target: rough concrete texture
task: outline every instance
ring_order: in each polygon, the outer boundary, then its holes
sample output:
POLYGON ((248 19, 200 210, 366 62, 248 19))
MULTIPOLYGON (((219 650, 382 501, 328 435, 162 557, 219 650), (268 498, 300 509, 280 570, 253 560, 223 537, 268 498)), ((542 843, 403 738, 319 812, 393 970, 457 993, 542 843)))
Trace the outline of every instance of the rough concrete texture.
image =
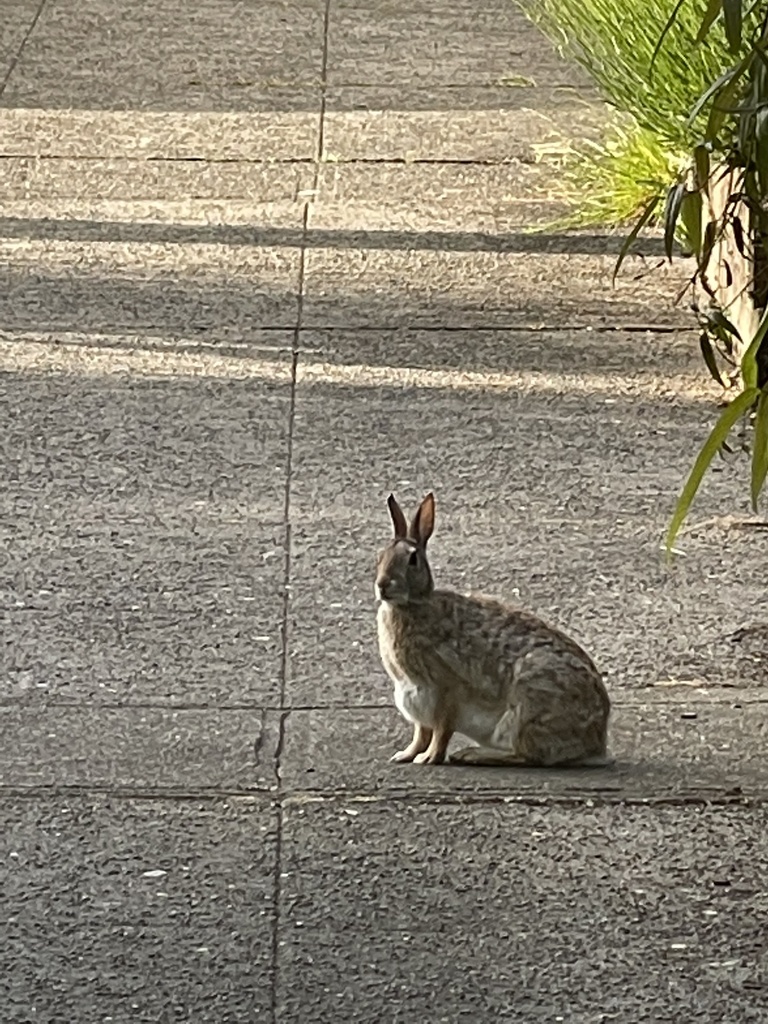
POLYGON ((656 1024, 663 1021, 764 1020, 766 975, 763 938, 765 847, 757 837, 766 813, 697 808, 573 807, 517 808, 507 804, 435 806, 418 802, 341 803, 288 806, 283 854, 287 877, 283 887, 285 968, 279 981, 279 1019, 476 1021, 483 1020, 602 1022, 616 1020, 656 1024), (329 918, 345 920, 343 933, 329 926, 329 918), (323 834, 323 853, 316 854, 315 835, 323 834), (679 846, 668 841, 675 833, 686 838, 679 846))
POLYGON ((8 796, 3 800, 2 857, 3 941, 1 945, 3 1020, 17 1024, 31 1022, 200 1020, 208 1022, 270 1019, 276 836, 276 814, 266 801, 237 798, 206 801, 120 797, 90 793, 59 798, 8 796))
POLYGON ((319 110, 320 70, 324 41, 324 3, 320 0, 293 2, 262 0, 244 6, 233 0, 203 0, 191 8, 181 0, 156 4, 129 2, 117 9, 110 0, 92 0, 85 11, 78 0, 60 0, 43 6, 34 31, 24 47, 23 58, 7 84, 3 98, 8 106, 23 108, 62 108, 177 111, 194 110, 261 110, 269 112, 297 109, 319 110), (190 47, 190 40, 205 40, 205 46, 190 47), (171 30, 183 23, 184 31, 171 30))
POLYGON ((373 1022, 471 1020, 739 1024, 768 1018, 765 938, 768 628, 765 531, 746 503, 745 461, 736 453, 707 478, 671 568, 658 545, 691 459, 717 412, 718 391, 706 380, 685 298, 673 304, 689 266, 664 266, 659 236, 650 235, 611 286, 620 233, 546 229, 565 209, 559 177, 563 148, 604 124, 606 109, 579 71, 563 62, 509 0, 181 4, 10 0, 0 19, 0 599, 2 622, 0 673, 0 1020, 11 1022, 373 1022), (406 736, 376 649, 372 582, 375 553, 390 533, 384 500, 391 489, 410 507, 430 487, 438 494, 433 566, 441 584, 508 596, 570 631, 592 651, 612 692, 611 770, 556 772, 391 765, 388 758, 406 736))

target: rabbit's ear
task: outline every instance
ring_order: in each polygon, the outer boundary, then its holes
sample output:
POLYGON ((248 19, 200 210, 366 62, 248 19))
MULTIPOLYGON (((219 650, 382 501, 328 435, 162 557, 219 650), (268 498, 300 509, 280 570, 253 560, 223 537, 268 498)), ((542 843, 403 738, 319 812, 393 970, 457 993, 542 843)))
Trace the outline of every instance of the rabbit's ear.
POLYGON ((434 495, 430 492, 422 501, 411 523, 408 535, 410 539, 425 548, 434 528, 435 506, 434 495))
POLYGON ((405 516, 395 498, 393 494, 390 494, 387 501, 394 528, 394 533, 395 539, 405 539, 408 534, 407 522, 405 516))

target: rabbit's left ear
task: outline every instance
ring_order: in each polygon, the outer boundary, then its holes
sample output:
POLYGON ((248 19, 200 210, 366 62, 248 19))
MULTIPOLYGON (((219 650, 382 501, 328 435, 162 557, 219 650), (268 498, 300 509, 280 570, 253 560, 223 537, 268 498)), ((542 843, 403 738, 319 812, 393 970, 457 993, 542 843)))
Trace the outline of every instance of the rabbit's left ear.
POLYGON ((408 530, 405 516, 395 498, 393 494, 390 494, 387 502, 394 529, 394 536, 396 540, 405 539, 408 534, 408 530))
POLYGON ((412 520, 408 534, 409 538, 424 548, 433 532, 435 513, 435 502, 434 495, 430 492, 422 501, 412 520))

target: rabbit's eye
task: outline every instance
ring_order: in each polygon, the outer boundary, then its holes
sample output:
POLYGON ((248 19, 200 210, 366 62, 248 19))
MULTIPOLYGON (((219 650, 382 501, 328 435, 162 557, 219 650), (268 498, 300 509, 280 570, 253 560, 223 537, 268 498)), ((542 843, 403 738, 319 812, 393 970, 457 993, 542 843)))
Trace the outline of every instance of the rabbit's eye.
POLYGON ((415 550, 413 550, 410 555, 409 559, 409 563, 412 567, 418 564, 418 552, 415 550))

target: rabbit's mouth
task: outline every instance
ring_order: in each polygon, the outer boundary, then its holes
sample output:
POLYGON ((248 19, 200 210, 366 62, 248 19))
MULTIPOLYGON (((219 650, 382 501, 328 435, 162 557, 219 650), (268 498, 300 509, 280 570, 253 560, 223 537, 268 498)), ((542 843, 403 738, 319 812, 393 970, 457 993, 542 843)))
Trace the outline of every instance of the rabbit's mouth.
POLYGON ((405 603, 407 599, 407 594, 392 581, 377 582, 375 584, 374 589, 376 600, 392 604, 405 603))

